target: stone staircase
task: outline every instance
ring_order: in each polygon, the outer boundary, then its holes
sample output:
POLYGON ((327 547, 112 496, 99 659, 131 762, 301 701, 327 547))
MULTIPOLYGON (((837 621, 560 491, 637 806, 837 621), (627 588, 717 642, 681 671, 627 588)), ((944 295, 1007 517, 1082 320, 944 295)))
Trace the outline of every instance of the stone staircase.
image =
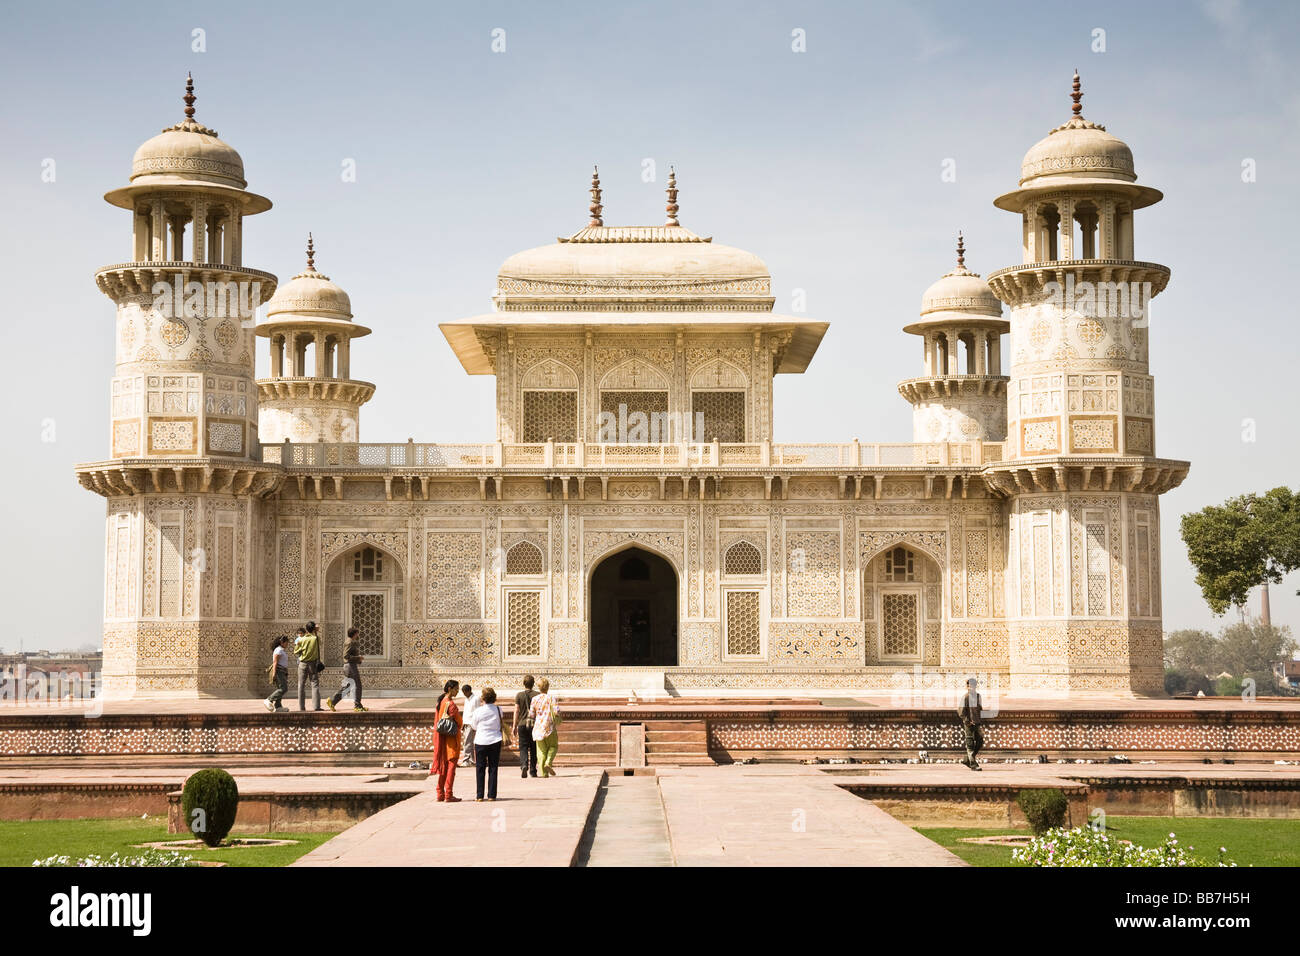
POLYGON ((645 743, 646 763, 651 766, 674 765, 680 766, 695 765, 714 765, 715 761, 709 754, 707 726, 704 720, 658 720, 645 723, 645 743))
MULTIPOLYGON (((586 766, 613 767, 712 765, 716 763, 709 754, 707 728, 704 720, 613 721, 569 719, 561 724, 559 749, 555 761, 557 766, 586 766), (630 746, 628 742, 642 736, 644 743, 641 747, 630 746), (625 746, 620 749, 620 736, 625 746), (644 763, 640 760, 643 749, 644 763)), ((512 748, 502 755, 502 763, 514 766, 517 762, 517 751, 512 748)))

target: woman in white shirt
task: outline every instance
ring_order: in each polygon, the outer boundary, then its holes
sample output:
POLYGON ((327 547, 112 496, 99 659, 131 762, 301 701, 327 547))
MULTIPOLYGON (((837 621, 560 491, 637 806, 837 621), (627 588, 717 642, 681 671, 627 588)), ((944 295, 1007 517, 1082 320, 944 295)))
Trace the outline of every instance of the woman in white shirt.
POLYGON ((465 723, 473 728, 473 746, 475 757, 476 781, 476 801, 485 800, 485 775, 486 779, 486 800, 496 801, 499 762, 502 747, 509 741, 509 730, 505 727, 494 689, 488 686, 480 692, 478 705, 465 723))

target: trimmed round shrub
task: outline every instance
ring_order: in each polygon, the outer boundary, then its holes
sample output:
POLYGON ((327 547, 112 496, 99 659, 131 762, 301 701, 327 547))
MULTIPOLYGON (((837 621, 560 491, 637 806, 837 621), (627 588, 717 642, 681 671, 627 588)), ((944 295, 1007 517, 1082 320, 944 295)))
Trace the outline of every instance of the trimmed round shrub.
POLYGON ((235 823, 239 797, 236 781, 227 771, 217 768, 206 768, 196 772, 187 779, 183 791, 181 804, 186 827, 209 847, 215 847, 223 841, 235 823))
POLYGON ((1017 797, 1017 803, 1036 835, 1040 835, 1051 829, 1063 827, 1068 810, 1068 800, 1061 790, 1054 788, 1021 789, 1017 797))

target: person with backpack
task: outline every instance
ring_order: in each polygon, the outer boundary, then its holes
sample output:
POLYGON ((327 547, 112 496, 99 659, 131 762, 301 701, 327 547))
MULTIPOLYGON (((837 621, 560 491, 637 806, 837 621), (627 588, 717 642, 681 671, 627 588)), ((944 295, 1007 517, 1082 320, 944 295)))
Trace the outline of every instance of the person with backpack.
POLYGON ((437 775, 437 802, 461 802, 453 793, 455 772, 460 754, 462 719, 454 699, 459 690, 459 682, 450 678, 444 685, 443 694, 439 697, 435 710, 434 756, 430 766, 430 776, 437 775))
POLYGON ((485 775, 487 780, 486 797, 488 801, 496 801, 500 752, 506 741, 506 732, 500 708, 496 703, 496 695, 492 686, 483 687, 479 697, 480 702, 472 717, 476 775, 476 801, 483 801, 485 792, 485 775))
POLYGON ((533 720, 530 714, 531 701, 539 694, 534 688, 535 678, 529 674, 524 676, 522 682, 524 689, 516 696, 512 731, 517 743, 522 779, 530 776, 537 778, 537 755, 532 738, 533 720))
POLYGON ((307 623, 302 629, 303 633, 295 642, 294 653, 299 662, 298 675, 298 698, 300 711, 305 710, 305 689, 309 684, 312 692, 313 708, 316 712, 321 710, 319 676, 325 665, 323 661, 323 650, 316 623, 312 621, 307 623))
POLYGON ((274 689, 264 703, 268 710, 272 712, 281 712, 285 710, 281 702, 287 691, 288 681, 289 655, 288 651, 289 639, 288 635, 282 635, 274 639, 272 646, 272 662, 269 670, 271 679, 274 689))
POLYGON ((539 694, 532 700, 529 713, 533 720, 533 730, 532 735, 537 752, 537 761, 542 777, 557 776, 552 766, 558 747, 558 727, 560 720, 559 709, 549 691, 549 682, 547 678, 543 678, 538 681, 539 694))
POLYGON ((361 705, 362 687, 359 671, 359 665, 364 659, 359 652, 359 629, 354 626, 348 628, 343 650, 344 668, 343 680, 340 689, 331 697, 326 699, 326 704, 332 712, 350 689, 354 702, 353 711, 364 711, 368 709, 361 705))

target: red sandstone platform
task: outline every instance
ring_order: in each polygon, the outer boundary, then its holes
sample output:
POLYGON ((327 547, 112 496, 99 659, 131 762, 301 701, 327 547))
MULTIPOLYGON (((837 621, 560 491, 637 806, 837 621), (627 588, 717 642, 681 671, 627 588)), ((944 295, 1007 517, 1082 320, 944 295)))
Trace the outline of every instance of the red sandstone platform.
MULTIPOLYGON (((900 708, 893 697, 865 697, 840 700, 667 698, 649 702, 565 698, 558 766, 660 766, 761 761, 795 762, 812 758, 866 760, 959 754, 963 733, 952 706, 923 698, 917 707, 900 708)), ((258 700, 107 702, 104 714, 63 705, 0 706, 0 766, 30 763, 143 761, 178 756, 234 765, 285 759, 340 764, 428 758, 434 737, 434 714, 427 698, 379 700, 369 712, 337 711, 267 713, 258 700)), ((1117 698, 1074 701, 1003 699, 984 732, 988 756, 1072 758, 1191 759, 1272 761, 1300 758, 1300 700, 1290 698, 1154 700, 1117 698)))
MULTIPOLYGON (((919 691, 904 709, 888 694, 826 699, 807 697, 732 698, 728 697, 663 697, 630 703, 620 698, 598 698, 557 694, 561 708, 608 710, 626 707, 649 713, 658 708, 701 709, 719 713, 745 713, 787 710, 907 710, 951 712, 956 707, 941 700, 932 700, 919 691)), ((1145 712, 1195 712, 1300 713, 1300 697, 1260 697, 1250 702, 1237 697, 1174 698, 1094 697, 1065 699, 1003 696, 994 702, 998 709, 1017 712, 1040 711, 1051 713, 1102 711, 1145 712)), ((7 714, 85 714, 91 711, 106 714, 188 715, 257 714, 272 720, 277 716, 267 712, 260 699, 153 699, 148 700, 64 702, 24 702, 0 701, 0 718, 7 714)), ((431 711, 436 694, 432 689, 428 697, 367 699, 364 704, 372 712, 431 711)), ((332 717, 351 717, 354 712, 344 704, 332 717)), ((512 705, 513 693, 507 699, 503 692, 502 706, 508 711, 512 705)), ((296 700, 285 704, 296 714, 296 700)))

